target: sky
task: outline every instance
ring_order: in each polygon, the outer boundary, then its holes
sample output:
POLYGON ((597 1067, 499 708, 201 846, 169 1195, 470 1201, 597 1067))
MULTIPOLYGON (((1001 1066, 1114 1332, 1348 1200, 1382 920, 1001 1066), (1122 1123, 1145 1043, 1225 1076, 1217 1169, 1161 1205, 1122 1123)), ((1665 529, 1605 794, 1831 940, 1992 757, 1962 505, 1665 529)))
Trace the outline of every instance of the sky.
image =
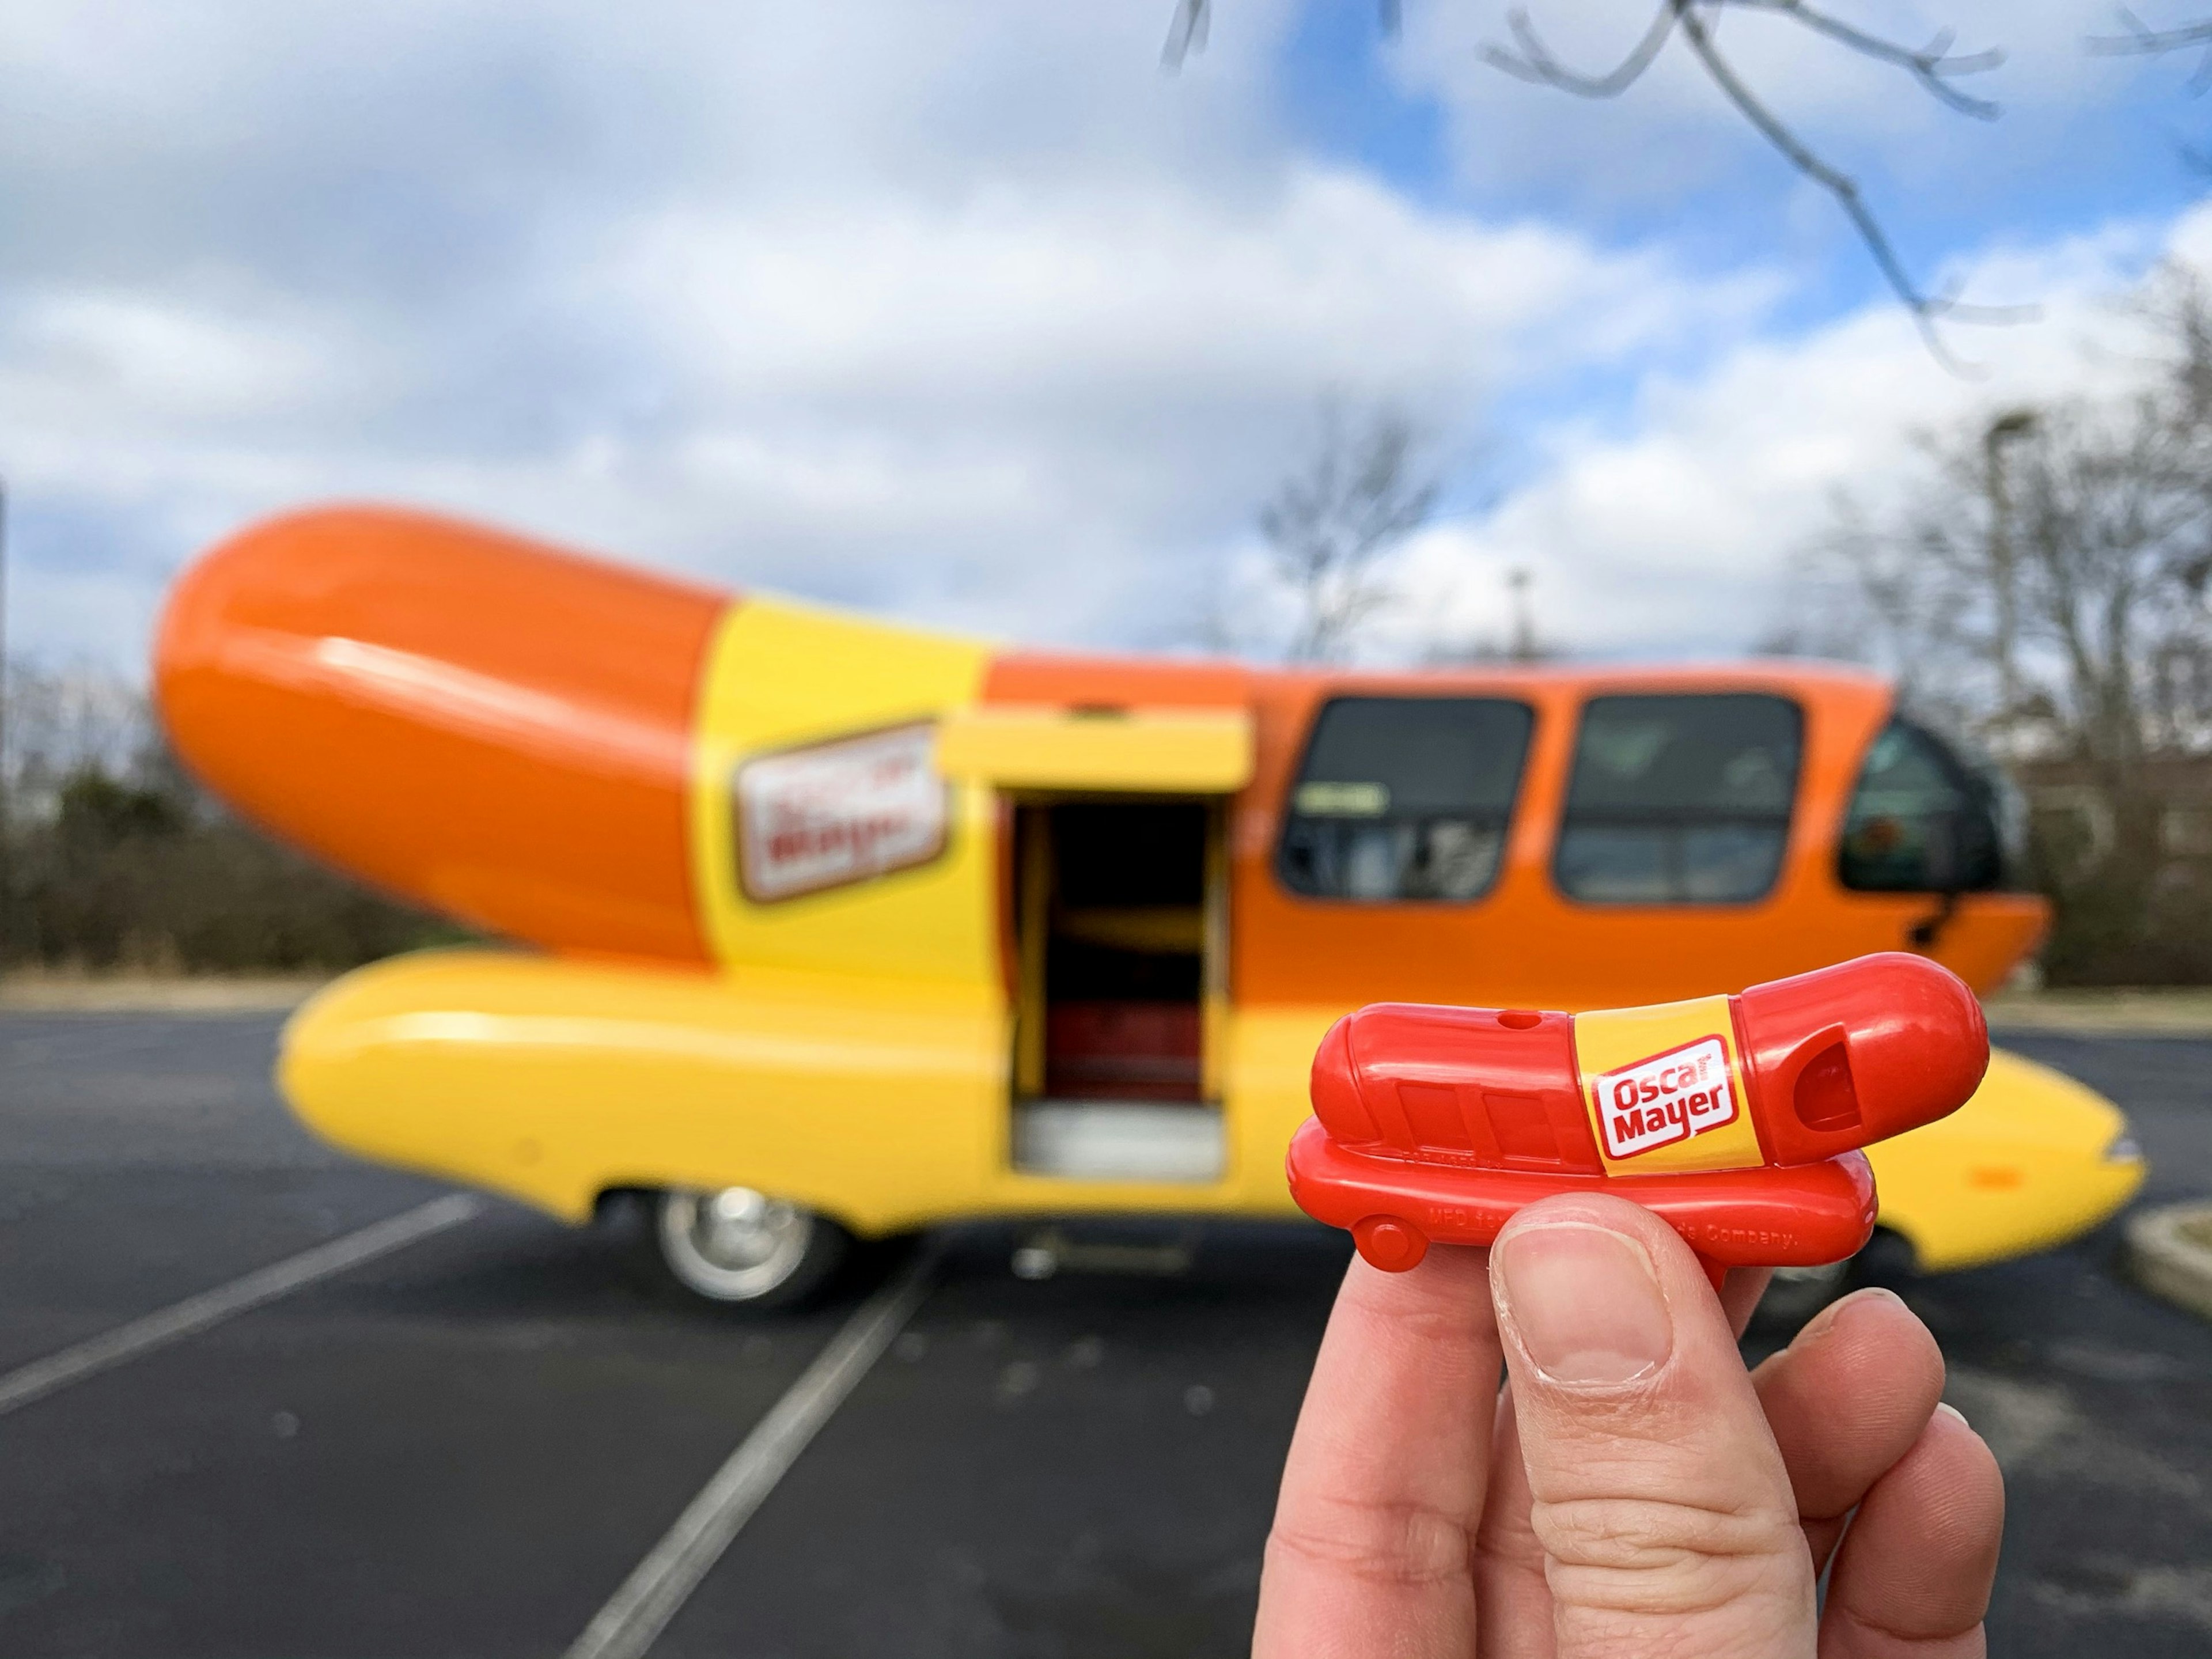
MULTIPOLYGON (((738 590, 773 590, 1002 640, 1146 650, 1268 649, 1285 624, 1255 509, 1311 451, 1324 406, 1406 410, 1443 489, 1437 518, 1401 553, 1363 654, 1409 660, 1503 637, 1510 571, 1525 568, 1540 633, 1571 653, 1611 659, 1738 654, 1784 621, 1787 568, 1846 490, 1877 502, 1911 477, 1915 433, 2018 403, 2109 391, 2142 372, 2120 299, 2161 258, 2212 260, 2212 203, 2191 149, 2212 149, 2212 100, 2191 98, 2193 61, 2091 55, 2117 9, 2047 0, 1833 0, 1836 15, 1918 45, 1945 27, 2008 58, 1973 85, 2003 112, 1972 120, 1784 18, 1731 12, 1719 37, 1749 84, 1863 187, 1913 272, 1978 301, 2036 306, 2034 322, 1948 331, 1965 374, 1931 356, 1835 209, 1729 109, 1677 42, 1621 97, 1589 102, 1501 74, 1482 49, 1510 40, 1503 3, 1406 0, 1402 33, 1385 40, 1364 0, 1218 0, 1205 51, 1164 70, 1171 0, 861 0, 806 8, 751 0, 394 0, 345 8, 277 0, 14 0, 0 15, 0 473, 9 492, 9 645, 19 657, 139 674, 167 581, 199 551, 260 515, 333 498, 428 506, 738 590)), ((1648 5, 1531 0, 1529 16, 1567 62, 1600 68, 1642 32, 1648 5)), ((2197 15, 2169 0, 2136 9, 2154 26, 2197 15)))

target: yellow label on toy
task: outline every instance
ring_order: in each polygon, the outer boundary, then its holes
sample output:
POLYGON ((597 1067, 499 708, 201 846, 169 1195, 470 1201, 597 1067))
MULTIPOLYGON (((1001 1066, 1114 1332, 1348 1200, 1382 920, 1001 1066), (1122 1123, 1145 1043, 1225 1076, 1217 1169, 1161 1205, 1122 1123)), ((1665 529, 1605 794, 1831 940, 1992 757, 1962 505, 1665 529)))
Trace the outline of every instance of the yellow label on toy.
POLYGON ((1752 1121, 1727 997, 1716 996, 1665 1005, 1578 1014, 1572 1019, 1577 1066, 1602 1163, 1607 1175, 1652 1175, 1755 1167, 1764 1159, 1752 1121))

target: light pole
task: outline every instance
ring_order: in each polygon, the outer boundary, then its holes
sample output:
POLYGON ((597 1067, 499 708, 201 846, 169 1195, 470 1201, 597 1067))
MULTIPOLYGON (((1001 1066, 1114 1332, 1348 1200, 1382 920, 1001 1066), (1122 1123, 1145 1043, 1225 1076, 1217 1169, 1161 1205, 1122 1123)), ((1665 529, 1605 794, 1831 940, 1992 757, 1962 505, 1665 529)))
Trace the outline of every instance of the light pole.
POLYGON ((2008 443, 2033 433, 2039 419, 2033 409, 2022 407, 2002 413, 1990 421, 1982 440, 1990 515, 1988 553, 1996 593, 1996 652, 1999 679, 1998 721, 2001 726, 2014 718, 2020 699, 2016 657, 2018 623, 2016 568, 2002 451, 2008 443))
POLYGON ((1515 568, 1508 572, 1506 580, 1511 597, 1512 631, 1509 658, 1517 663, 1530 663, 1536 659, 1535 638, 1528 598, 1530 574, 1525 568, 1515 568))

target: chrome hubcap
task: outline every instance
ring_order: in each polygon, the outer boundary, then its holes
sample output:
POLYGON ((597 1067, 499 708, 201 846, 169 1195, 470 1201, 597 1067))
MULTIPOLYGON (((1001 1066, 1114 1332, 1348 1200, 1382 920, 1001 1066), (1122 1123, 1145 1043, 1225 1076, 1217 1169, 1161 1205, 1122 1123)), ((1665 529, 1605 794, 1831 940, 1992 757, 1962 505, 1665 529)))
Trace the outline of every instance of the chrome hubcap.
POLYGON ((682 1281, 699 1293, 719 1300, 745 1301, 764 1295, 787 1282, 805 1259, 815 1225, 811 1213, 750 1188, 729 1188, 709 1193, 672 1192, 663 1194, 659 1218, 661 1243, 670 1267, 682 1281))

